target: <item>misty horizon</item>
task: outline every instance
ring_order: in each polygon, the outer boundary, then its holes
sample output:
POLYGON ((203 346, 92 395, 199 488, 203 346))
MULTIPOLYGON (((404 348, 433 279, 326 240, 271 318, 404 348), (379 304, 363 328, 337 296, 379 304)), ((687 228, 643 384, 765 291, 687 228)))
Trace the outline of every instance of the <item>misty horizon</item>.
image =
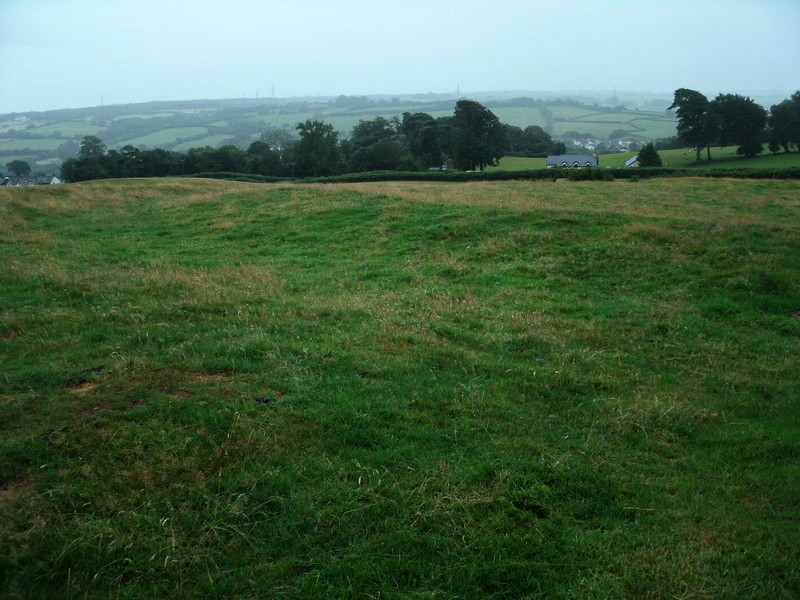
POLYGON ((800 5, 790 0, 710 0, 699 4, 681 0, 669 3, 642 0, 633 11, 628 3, 614 0, 603 3, 575 0, 567 11, 553 3, 513 0, 491 11, 475 0, 445 1, 433 6, 419 0, 409 0, 401 5, 353 0, 331 3, 314 0, 293 2, 230 0, 223 8, 209 0, 191 3, 143 1, 131 5, 93 0, 6 0, 0 28, 0 114, 147 102, 250 98, 298 98, 350 96, 399 96, 455 94, 470 96, 514 90, 571 93, 627 91, 664 95, 684 86, 711 96, 721 93, 788 93, 800 87, 800 5))

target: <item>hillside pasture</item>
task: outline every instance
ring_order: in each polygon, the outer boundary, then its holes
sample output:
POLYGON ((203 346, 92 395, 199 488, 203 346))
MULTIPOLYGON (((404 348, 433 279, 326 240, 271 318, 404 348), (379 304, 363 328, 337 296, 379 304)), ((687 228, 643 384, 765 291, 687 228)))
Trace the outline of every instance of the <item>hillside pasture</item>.
MULTIPOLYGON (((702 169, 747 168, 775 168, 800 167, 800 152, 772 154, 765 152, 755 158, 747 159, 735 153, 736 146, 719 148, 712 148, 712 159, 710 163, 705 160, 706 154, 704 149, 702 156, 704 160, 700 163, 695 163, 696 153, 693 149, 674 149, 658 151, 665 167, 702 169)), ((546 158, 505 157, 500 160, 498 167, 487 167, 487 170, 528 170, 546 168, 546 158)), ((600 168, 623 168, 627 160, 635 156, 637 152, 625 152, 599 155, 600 168)))
POLYGON ((30 130, 30 134, 43 135, 51 135, 55 133, 59 133, 61 137, 73 137, 96 136, 101 135, 106 128, 102 126, 87 122, 77 121, 65 121, 57 123, 44 125, 30 130))
POLYGON ((59 146, 64 143, 64 139, 49 138, 33 139, 5 138, 0 137, 0 152, 14 151, 23 153, 27 150, 37 151, 42 150, 54 150, 59 146))
POLYGON ((154 147, 169 147, 181 138, 201 136, 209 131, 206 127, 183 127, 167 129, 143 136, 124 140, 116 143, 115 146, 122 147, 128 145, 154 147))
POLYGON ((0 596, 7 598, 413 598, 696 599, 789 600, 799 596, 797 505, 800 453, 797 373, 800 361, 800 182, 687 179, 631 182, 516 182, 257 185, 215 180, 118 180, 0 191, 0 362, 0 596))

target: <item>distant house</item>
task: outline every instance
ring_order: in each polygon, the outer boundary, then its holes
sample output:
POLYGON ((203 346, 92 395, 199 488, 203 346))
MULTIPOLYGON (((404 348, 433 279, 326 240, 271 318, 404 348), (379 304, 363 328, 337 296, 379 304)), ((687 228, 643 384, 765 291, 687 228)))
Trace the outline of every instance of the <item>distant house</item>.
POLYGON ((0 185, 11 186, 49 185, 59 184, 63 183, 58 177, 51 175, 49 176, 39 176, 17 177, 6 177, 0 178, 0 185))
POLYGON ((625 166, 627 168, 632 168, 639 167, 638 154, 626 161, 625 166))
POLYGON ((597 167, 599 163, 597 155, 551 155, 547 157, 546 168, 586 168, 597 167))

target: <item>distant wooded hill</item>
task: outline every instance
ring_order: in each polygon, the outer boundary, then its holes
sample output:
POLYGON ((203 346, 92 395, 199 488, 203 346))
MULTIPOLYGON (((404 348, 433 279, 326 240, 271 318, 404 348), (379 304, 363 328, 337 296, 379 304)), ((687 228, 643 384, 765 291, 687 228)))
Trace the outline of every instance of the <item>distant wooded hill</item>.
MULTIPOLYGON (((155 148, 184 152, 192 148, 230 144, 245 148, 268 128, 281 128, 293 133, 298 123, 311 119, 328 122, 345 138, 360 120, 400 116, 405 112, 424 112, 434 117, 451 116, 456 98, 431 97, 371 98, 360 96, 340 96, 336 98, 205 100, 143 103, 6 115, 0 115, 0 163, 5 164, 13 160, 26 160, 35 170, 54 171, 64 159, 77 156, 80 140, 87 135, 99 136, 112 150, 131 145, 142 149, 155 148)), ((613 106, 567 99, 542 100, 523 97, 482 101, 502 122, 524 128, 530 125, 538 125, 554 137, 569 140, 595 140, 624 139, 647 141, 674 136, 676 132, 675 115, 662 109, 628 109, 620 104, 613 106)))

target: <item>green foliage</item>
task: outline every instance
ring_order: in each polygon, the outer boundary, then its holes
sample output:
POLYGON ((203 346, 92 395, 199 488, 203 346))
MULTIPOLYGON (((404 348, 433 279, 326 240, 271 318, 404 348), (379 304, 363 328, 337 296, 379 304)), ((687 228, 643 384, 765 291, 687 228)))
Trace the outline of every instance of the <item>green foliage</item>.
POLYGON ((31 168, 28 162, 20 160, 14 160, 6 163, 6 168, 17 177, 25 176, 31 174, 31 168))
POLYGON ((555 142, 552 138, 545 130, 538 126, 534 125, 529 126, 524 129, 508 125, 505 125, 506 138, 507 142, 507 155, 530 157, 545 157, 551 154, 559 154, 564 146, 563 142, 555 142))
POLYGON ((85 136, 80 144, 79 158, 84 159, 96 159, 102 157, 105 153, 107 148, 105 143, 96 136, 85 136))
POLYGON ((722 146, 738 144, 737 154, 742 154, 746 157, 753 157, 763 151, 761 140, 767 121, 767 112, 750 98, 735 94, 719 94, 711 104, 710 110, 717 126, 717 142, 722 146))
POLYGON ((332 125, 318 121, 308 120, 297 125, 300 139, 293 147, 293 154, 297 169, 297 175, 303 177, 307 176, 314 177, 333 175, 341 170, 343 163, 343 158, 338 141, 338 136, 332 125))
POLYGON ((703 94, 694 90, 681 88, 674 92, 674 100, 668 110, 676 109, 678 120, 678 137, 686 144, 696 149, 696 161, 700 163, 700 154, 703 147, 708 148, 716 138, 718 128, 711 112, 711 104, 703 94))
POLYGON ((483 170, 486 165, 496 165, 500 158, 505 154, 507 147, 507 141, 504 128, 497 117, 489 110, 477 102, 468 100, 459 100, 456 104, 453 123, 457 136, 454 157, 456 167, 461 170, 483 170))
POLYGON ((566 172, 567 179, 570 181, 614 181, 614 176, 610 169, 596 168, 580 168, 578 169, 567 169, 566 172))
POLYGON ((410 154, 417 160, 423 168, 440 167, 444 164, 445 160, 439 135, 442 130, 433 117, 425 113, 412 113, 405 112, 402 117, 401 130, 405 136, 410 154))
POLYGON ((778 104, 771 107, 768 123, 770 150, 774 152, 773 147, 777 145, 783 147, 785 152, 789 153, 791 146, 800 151, 800 91, 796 91, 791 97, 778 104))
POLYGON ((662 167, 662 160, 654 146, 653 143, 648 143, 638 151, 638 162, 640 167, 662 167))
POLYGON ((388 120, 382 117, 378 117, 370 121, 361 121, 354 127, 349 140, 349 155, 348 162, 351 170, 355 172, 377 170, 398 170, 403 153, 403 140, 399 131, 400 125, 399 119, 388 120))

